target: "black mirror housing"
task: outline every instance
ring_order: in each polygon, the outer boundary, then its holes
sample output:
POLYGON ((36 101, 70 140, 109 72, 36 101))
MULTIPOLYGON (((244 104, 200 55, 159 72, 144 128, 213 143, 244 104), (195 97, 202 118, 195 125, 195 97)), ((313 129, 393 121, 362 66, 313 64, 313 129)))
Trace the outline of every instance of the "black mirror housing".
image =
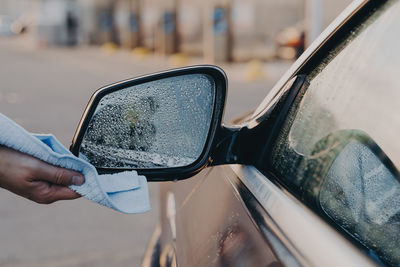
POLYGON ((193 176, 209 164, 211 152, 216 145, 217 132, 220 131, 227 89, 227 79, 223 70, 215 66, 207 65, 201 65, 170 70, 127 80, 106 86, 96 91, 91 98, 88 104, 75 133, 70 150, 75 156, 83 158, 93 164, 100 173, 112 173, 130 170, 136 170, 140 175, 144 175, 150 181, 165 181, 180 180, 193 176), (175 150, 175 146, 185 159, 184 161, 175 160, 170 151, 175 150), (138 157, 142 159, 150 155, 150 160, 139 164, 133 163, 138 157), (160 160, 159 151, 168 151, 160 160), (158 165, 151 162, 156 154, 158 165), (187 112, 191 108, 197 112, 187 112), (159 100, 153 98, 161 95, 159 100), (150 132, 152 136, 146 136, 150 132), (153 123, 148 123, 151 119, 153 123))

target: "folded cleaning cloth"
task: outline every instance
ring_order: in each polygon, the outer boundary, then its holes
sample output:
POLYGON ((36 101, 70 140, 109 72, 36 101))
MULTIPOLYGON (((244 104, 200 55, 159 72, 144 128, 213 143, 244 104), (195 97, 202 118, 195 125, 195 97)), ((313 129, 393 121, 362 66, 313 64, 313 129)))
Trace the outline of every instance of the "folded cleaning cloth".
POLYGON ((36 135, 30 133, 2 114, 0 112, 0 145, 2 145, 27 154, 53 165, 77 171, 83 174, 85 178, 85 183, 80 186, 70 186, 70 188, 86 198, 102 205, 124 213, 140 213, 150 210, 149 195, 146 177, 138 175, 136 171, 130 171, 118 173, 110 175, 98 175, 95 167, 82 159, 76 157, 68 150, 52 135, 36 135))

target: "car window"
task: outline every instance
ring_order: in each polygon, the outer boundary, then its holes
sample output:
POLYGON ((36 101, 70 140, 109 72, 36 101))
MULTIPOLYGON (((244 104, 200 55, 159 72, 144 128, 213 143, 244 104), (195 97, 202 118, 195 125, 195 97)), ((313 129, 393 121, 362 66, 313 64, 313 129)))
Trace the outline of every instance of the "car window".
POLYGON ((398 31, 400 27, 400 1, 389 1, 371 15, 327 56, 307 77, 309 85, 301 90, 272 149, 271 162, 272 172, 297 194, 299 198, 329 221, 334 223, 367 248, 372 255, 379 257, 382 262, 392 265, 400 265, 400 247, 396 239, 400 236, 400 188, 398 170, 400 166, 400 143, 397 136, 400 131, 400 104, 400 59, 398 31))

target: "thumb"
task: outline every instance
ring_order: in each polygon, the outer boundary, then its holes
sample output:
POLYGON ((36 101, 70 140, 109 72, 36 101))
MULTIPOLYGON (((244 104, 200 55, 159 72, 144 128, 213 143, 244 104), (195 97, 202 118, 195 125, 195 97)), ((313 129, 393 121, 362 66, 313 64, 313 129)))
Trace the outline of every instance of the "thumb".
POLYGON ((54 166, 46 163, 42 161, 37 168, 35 178, 41 180, 47 181, 54 184, 67 186, 72 185, 78 185, 78 186, 83 184, 85 180, 82 174, 78 172, 63 168, 54 166))

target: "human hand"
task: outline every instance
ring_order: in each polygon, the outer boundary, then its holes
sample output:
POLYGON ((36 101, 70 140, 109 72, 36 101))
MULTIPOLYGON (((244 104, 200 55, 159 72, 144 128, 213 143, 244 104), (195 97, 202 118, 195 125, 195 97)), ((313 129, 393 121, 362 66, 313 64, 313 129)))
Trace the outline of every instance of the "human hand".
POLYGON ((4 188, 16 194, 41 204, 49 204, 59 200, 77 199, 80 195, 68 188, 69 185, 80 185, 84 183, 84 178, 81 173, 59 167, 54 166, 31 156, 0 145, 0 187, 4 188))

